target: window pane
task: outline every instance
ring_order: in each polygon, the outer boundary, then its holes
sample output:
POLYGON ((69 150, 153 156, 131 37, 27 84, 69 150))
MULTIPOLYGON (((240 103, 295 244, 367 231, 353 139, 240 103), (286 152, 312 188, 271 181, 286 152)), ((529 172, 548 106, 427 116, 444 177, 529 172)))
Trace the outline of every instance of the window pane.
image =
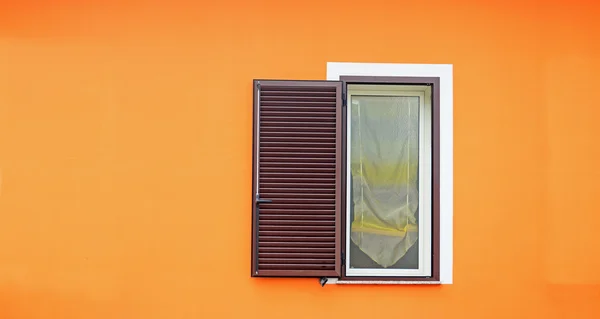
POLYGON ((350 164, 351 176, 350 207, 351 233, 350 268, 381 268, 418 269, 418 218, 419 196, 418 192, 419 152, 419 96, 353 96, 351 97, 350 134, 350 164))

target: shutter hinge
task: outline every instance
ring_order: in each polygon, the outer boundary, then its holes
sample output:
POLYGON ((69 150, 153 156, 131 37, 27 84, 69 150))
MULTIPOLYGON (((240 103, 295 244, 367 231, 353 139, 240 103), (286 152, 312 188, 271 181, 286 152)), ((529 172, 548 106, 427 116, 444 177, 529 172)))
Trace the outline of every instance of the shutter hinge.
POLYGON ((257 89, 260 89, 261 85, 260 82, 257 82, 256 85, 257 89))
POLYGON ((321 286, 324 287, 324 285, 328 282, 328 278, 326 277, 321 277, 319 281, 321 286))
POLYGON ((342 95, 342 107, 346 107, 347 105, 347 96, 345 91, 342 95))
POLYGON ((341 254, 341 265, 344 266, 345 266, 346 259, 345 258, 345 252, 342 251, 341 254))

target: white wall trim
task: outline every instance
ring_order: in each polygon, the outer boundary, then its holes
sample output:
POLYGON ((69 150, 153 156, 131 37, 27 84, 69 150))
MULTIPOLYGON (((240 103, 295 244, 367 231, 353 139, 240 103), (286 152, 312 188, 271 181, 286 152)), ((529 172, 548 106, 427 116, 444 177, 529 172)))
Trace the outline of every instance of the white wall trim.
POLYGON ((445 284, 452 284, 453 276, 453 66, 449 64, 402 64, 380 63, 361 63, 327 62, 327 80, 339 80, 341 76, 395 76, 418 77, 440 77, 440 83, 440 283, 445 284))

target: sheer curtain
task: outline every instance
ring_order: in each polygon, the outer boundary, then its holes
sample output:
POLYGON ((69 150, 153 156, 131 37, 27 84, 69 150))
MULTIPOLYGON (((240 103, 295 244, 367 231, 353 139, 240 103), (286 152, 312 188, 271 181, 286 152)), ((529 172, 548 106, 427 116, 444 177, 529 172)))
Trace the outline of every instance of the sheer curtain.
POLYGON ((352 182, 351 201, 353 216, 351 227, 351 240, 376 263, 385 268, 392 266, 414 245, 418 238, 418 218, 419 196, 418 190, 419 148, 419 97, 411 96, 352 96, 351 111, 351 172, 352 182))

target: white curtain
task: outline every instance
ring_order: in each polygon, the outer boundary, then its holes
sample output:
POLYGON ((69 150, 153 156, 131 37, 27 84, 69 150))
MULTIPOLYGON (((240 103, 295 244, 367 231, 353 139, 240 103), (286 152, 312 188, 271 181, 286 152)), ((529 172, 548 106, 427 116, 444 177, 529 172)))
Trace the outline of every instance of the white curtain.
POLYGON ((352 207, 354 216, 351 226, 351 239, 365 254, 382 267, 391 267, 414 245, 418 238, 418 211, 419 115, 419 97, 409 96, 352 96, 351 111, 351 145, 352 207))

